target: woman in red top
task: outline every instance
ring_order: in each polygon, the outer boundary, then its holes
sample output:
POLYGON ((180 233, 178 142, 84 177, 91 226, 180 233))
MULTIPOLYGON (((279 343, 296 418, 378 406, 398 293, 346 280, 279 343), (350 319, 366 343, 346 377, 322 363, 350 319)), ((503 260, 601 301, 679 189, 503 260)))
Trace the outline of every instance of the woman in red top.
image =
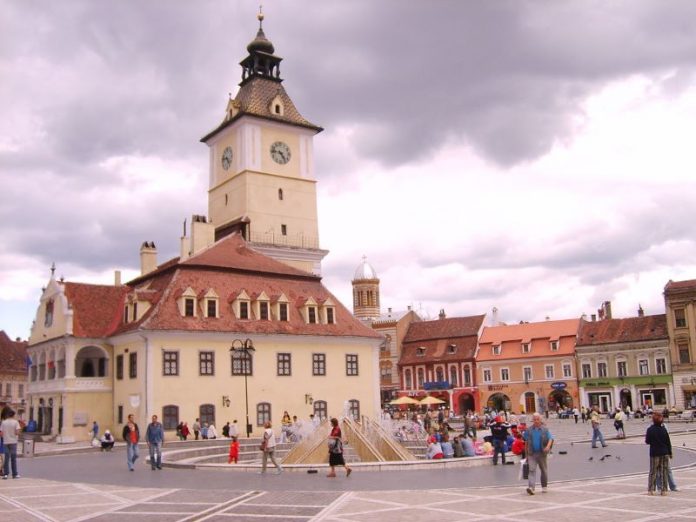
POLYGON ((341 438, 342 436, 341 431, 336 418, 332 418, 331 421, 332 429, 328 438, 329 456, 329 463, 331 470, 327 477, 333 478, 336 477, 335 468, 337 466, 343 466, 346 471, 346 476, 350 475, 352 471, 350 467, 346 465, 343 454, 343 444, 341 438))
POLYGON ((228 464, 234 463, 238 463, 239 451, 239 447, 240 445, 238 441, 236 436, 232 436, 232 441, 230 445, 229 452, 228 464))

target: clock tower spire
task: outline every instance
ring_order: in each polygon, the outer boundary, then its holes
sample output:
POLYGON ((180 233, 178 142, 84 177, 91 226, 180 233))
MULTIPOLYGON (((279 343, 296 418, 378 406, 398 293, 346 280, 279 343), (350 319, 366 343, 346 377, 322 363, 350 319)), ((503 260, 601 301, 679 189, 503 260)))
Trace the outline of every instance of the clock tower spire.
POLYGON ((256 36, 247 46, 248 56, 241 61, 242 77, 237 94, 228 101, 223 121, 200 140, 210 148, 209 195, 209 215, 214 226, 216 239, 238 231, 253 248, 290 265, 317 274, 321 274, 321 261, 328 252, 319 248, 316 186, 314 175, 313 137, 323 129, 304 118, 297 109, 285 90, 280 73, 281 57, 276 55, 273 43, 267 38, 263 29, 264 14, 258 13, 259 26, 256 36))

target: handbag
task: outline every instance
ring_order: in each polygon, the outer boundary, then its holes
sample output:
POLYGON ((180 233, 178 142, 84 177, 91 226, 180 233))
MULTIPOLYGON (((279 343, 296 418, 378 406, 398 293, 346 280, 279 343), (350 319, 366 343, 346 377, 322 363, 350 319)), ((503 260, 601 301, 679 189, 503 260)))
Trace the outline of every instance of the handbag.
POLYGON ((333 441, 334 442, 329 444, 329 449, 330 453, 337 454, 339 454, 343 452, 342 442, 341 439, 336 439, 333 441))

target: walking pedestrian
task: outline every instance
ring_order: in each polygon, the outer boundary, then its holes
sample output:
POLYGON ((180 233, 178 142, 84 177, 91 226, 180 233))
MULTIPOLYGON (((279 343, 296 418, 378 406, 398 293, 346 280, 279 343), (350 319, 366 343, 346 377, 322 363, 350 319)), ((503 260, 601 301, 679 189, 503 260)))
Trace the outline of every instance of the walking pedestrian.
POLYGON ((607 445, 605 442, 603 435, 601 431, 601 423, 599 409, 597 406, 593 406, 590 413, 590 420, 593 432, 592 436, 592 440, 591 447, 596 449, 597 445, 597 440, 601 443, 602 447, 606 447, 607 445))
POLYGON ((19 436, 21 429, 19 423, 15 418, 15 411, 11 409, 4 411, 5 417, 0 424, 0 435, 3 439, 4 451, 4 457, 2 479, 8 479, 11 470, 12 478, 16 479, 20 478, 17 465, 17 448, 19 436))
POLYGON ((278 474, 282 473, 282 466, 274 459, 274 452, 276 444, 275 438, 271 422, 267 421, 264 425, 264 430, 263 439, 261 444, 262 458, 262 469, 260 473, 263 474, 266 472, 267 465, 267 461, 270 457, 271 462, 276 466, 278 474))
POLYGON ((653 423, 646 431, 645 443, 650 446, 650 465, 648 487, 648 494, 653 495, 656 489, 656 484, 659 476, 660 480, 661 495, 667 495, 669 467, 669 459, 672 458, 672 448, 669 434, 663 424, 663 415, 656 411, 652 417, 653 423))
POLYGON ((98 435, 99 433, 99 426, 96 420, 94 422, 93 420, 93 425, 91 430, 91 434, 92 440, 97 439, 98 441, 99 437, 98 435))
POLYGON ((575 423, 576 424, 577 424, 580 416, 580 412, 576 406, 574 409, 573 407, 573 415, 575 423))
POLYGON ((586 423, 587 417, 587 408, 584 406, 582 406, 581 409, 581 417, 582 423, 586 423))
POLYGON ((195 440, 199 440, 200 430, 201 430, 200 419, 196 417, 195 421, 192 426, 193 432, 194 432, 195 440))
POLYGON ((352 470, 345 462, 343 451, 342 433, 337 419, 333 417, 330 421, 332 428, 328 438, 330 472, 327 477, 332 478, 336 478, 335 467, 338 466, 344 466, 346 473, 346 477, 350 476, 352 470))
POLYGON ((525 448, 526 457, 529 469, 527 493, 530 495, 535 495, 536 472, 537 466, 540 471, 540 479, 543 493, 547 492, 548 480, 548 475, 547 456, 553 445, 554 440, 549 430, 543 425, 543 421, 540 414, 537 412, 532 415, 532 424, 524 433, 526 443, 525 448))
POLYGON ((138 425, 135 423, 133 414, 128 414, 128 421, 123 429, 122 435, 127 447, 127 461, 129 471, 134 471, 134 465, 139 456, 138 442, 140 437, 138 425))
POLYGON ((161 452, 164 440, 164 433, 162 425, 158 420, 157 414, 152 416, 152 421, 148 426, 146 432, 146 440, 149 450, 151 469, 153 470, 157 469, 162 470, 161 460, 162 456, 161 452))
POLYGON ((232 440, 230 444, 229 451, 228 464, 234 463, 238 463, 239 453, 239 449, 240 445, 238 441, 237 436, 232 436, 232 440))
POLYGON ((616 408, 616 412, 614 416, 614 426, 617 432, 617 439, 625 439, 624 420, 625 416, 623 412, 620 408, 616 408))
POLYGON ((506 464, 505 446, 509 434, 508 430, 511 426, 504 422, 502 417, 499 415, 494 418, 494 423, 490 426, 493 446, 494 450, 493 459, 493 465, 497 465, 498 461, 498 456, 500 453, 503 466, 506 464))

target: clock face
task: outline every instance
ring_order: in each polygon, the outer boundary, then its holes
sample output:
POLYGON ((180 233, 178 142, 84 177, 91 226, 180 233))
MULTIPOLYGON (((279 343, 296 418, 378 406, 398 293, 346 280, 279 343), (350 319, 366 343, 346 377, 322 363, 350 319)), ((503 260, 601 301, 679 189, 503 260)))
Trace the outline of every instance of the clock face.
POLYGON ((221 160, 222 166, 224 170, 228 170, 230 167, 232 163, 233 156, 233 152, 232 148, 228 146, 224 149, 221 160))
POLYGON ((278 141, 272 144, 270 148, 270 153, 273 160, 279 164, 283 165, 289 162, 291 157, 291 152, 289 147, 286 143, 278 141))

